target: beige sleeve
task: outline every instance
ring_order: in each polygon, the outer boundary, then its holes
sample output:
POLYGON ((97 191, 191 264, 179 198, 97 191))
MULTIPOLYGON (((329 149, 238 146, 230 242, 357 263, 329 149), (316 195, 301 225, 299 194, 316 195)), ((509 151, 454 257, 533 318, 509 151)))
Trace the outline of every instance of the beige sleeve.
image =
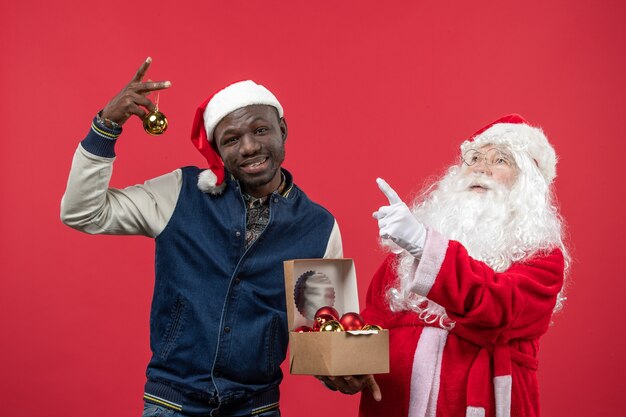
POLYGON ((324 258, 343 258, 343 252, 341 235, 336 219, 330 235, 324 258))
POLYGON ((79 145, 73 159, 66 190, 61 203, 61 220, 68 226, 90 234, 108 234, 143 235, 151 237, 157 237, 167 224, 174 210, 182 184, 182 173, 180 169, 147 181, 143 184, 120 189, 109 188, 114 158, 106 158, 91 154, 79 145))

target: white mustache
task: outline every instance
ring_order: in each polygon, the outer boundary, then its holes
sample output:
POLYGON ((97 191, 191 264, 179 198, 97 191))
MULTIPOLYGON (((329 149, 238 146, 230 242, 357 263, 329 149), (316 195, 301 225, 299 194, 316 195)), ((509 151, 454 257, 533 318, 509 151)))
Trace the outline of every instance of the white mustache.
POLYGON ((492 179, 488 177, 483 174, 471 174, 458 180, 458 185, 459 189, 465 191, 475 186, 479 186, 486 189, 494 190, 499 190, 504 188, 503 185, 492 179))

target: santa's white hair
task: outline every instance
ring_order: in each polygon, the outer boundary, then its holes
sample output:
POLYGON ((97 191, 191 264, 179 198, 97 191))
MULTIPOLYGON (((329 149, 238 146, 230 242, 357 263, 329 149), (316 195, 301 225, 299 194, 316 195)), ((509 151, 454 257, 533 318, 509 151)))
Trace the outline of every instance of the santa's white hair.
MULTIPOLYGON (((498 272, 503 272, 514 262, 523 261, 539 253, 548 252, 556 248, 562 250, 566 263, 566 272, 569 265, 569 255, 563 241, 564 225, 557 208, 551 187, 537 165, 527 152, 500 144, 498 148, 506 150, 513 158, 517 167, 517 175, 514 184, 509 188, 482 174, 474 174, 464 165, 453 165, 442 178, 429 187, 414 200, 411 210, 418 220, 428 227, 464 245, 471 257, 484 262, 498 272), (477 193, 469 189, 473 185, 482 185, 489 189, 484 193, 477 193)), ((388 290, 390 307, 395 311, 414 310, 424 319, 433 321, 438 320, 441 326, 449 328, 453 325, 448 320, 444 309, 432 301, 408 290, 408 283, 415 271, 415 258, 403 250, 398 258, 397 269, 399 280, 396 286, 388 290)), ((564 286, 557 300, 555 311, 561 309, 564 299, 564 286)))

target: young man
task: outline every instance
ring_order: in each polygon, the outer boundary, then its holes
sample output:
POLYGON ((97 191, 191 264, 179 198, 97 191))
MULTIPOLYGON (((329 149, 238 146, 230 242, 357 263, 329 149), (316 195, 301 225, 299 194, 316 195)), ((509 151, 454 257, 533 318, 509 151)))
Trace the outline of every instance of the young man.
POLYGON ((210 169, 186 167, 125 189, 108 188, 115 156, 114 148, 125 122, 134 115, 142 118, 155 107, 146 94, 171 86, 169 82, 141 82, 151 62, 148 58, 131 81, 94 119, 90 131, 76 151, 61 209, 61 217, 65 224, 87 233, 144 235, 156 239, 155 263, 156 275, 150 321, 152 357, 147 370, 144 417, 160 415, 280 416, 278 383, 282 380, 280 365, 285 356, 288 340, 282 260, 297 258, 342 257, 341 237, 335 219, 327 210, 311 201, 294 183, 291 174, 282 168, 287 129, 282 106, 268 89, 251 81, 235 83, 218 92, 198 108, 192 132, 192 142, 207 159, 210 169))

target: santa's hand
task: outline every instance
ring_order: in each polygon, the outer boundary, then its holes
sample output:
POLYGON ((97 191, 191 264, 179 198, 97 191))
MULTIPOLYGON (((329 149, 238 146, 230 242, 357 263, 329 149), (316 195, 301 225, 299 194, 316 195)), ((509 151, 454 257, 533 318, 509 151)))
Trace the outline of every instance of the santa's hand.
POLYGON ((380 189, 388 199, 390 205, 381 207, 377 212, 373 213, 373 217, 378 220, 379 232, 380 237, 384 239, 389 239, 404 249, 412 255, 417 256, 421 255, 423 249, 426 236, 426 229, 413 215, 407 205, 403 202, 395 191, 382 179, 378 178, 376 181, 380 189))

